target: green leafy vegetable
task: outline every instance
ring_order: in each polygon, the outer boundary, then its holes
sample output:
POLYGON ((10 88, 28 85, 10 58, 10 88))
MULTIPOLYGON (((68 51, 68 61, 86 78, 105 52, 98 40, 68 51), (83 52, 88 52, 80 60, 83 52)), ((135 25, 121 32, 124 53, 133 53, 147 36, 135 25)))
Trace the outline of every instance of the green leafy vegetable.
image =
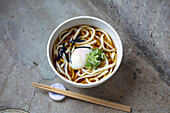
POLYGON ((97 69, 97 68, 101 63, 102 60, 105 60, 105 52, 104 54, 103 50, 99 49, 92 49, 91 53, 90 51, 88 55, 87 53, 86 61, 86 65, 84 65, 88 68, 93 69, 97 69))

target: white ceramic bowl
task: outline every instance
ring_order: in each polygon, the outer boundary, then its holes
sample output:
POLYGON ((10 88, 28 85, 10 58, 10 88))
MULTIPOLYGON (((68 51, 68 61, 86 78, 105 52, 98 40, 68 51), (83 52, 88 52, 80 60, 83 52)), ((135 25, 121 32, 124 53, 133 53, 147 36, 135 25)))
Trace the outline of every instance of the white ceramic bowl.
POLYGON ((68 83, 73 86, 83 88, 89 88, 97 86, 101 84, 107 80, 112 76, 113 76, 115 72, 116 72, 120 65, 122 59, 123 53, 123 49, 121 41, 119 36, 113 27, 104 21, 98 18, 89 16, 79 16, 67 20, 60 24, 52 33, 49 39, 47 46, 47 57, 50 65, 54 72, 63 80, 67 83, 68 83), (110 35, 113 40, 115 45, 117 49, 117 63, 114 69, 114 70, 111 75, 106 76, 105 78, 100 80, 100 81, 90 84, 85 84, 77 83, 70 81, 69 80, 65 78, 57 72, 52 62, 52 50, 54 43, 56 40, 59 34, 64 30, 72 27, 77 25, 81 25, 84 24, 95 26, 104 30, 110 35))

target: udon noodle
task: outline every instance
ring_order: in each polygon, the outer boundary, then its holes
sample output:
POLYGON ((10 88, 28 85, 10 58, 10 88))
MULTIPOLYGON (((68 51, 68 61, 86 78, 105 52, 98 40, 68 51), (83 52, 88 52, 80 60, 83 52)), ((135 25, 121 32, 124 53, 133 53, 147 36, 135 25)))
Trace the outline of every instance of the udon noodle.
POLYGON ((53 63, 58 73, 59 73, 64 77, 69 80, 78 83, 86 84, 90 84, 96 82, 97 82, 102 79, 111 74, 112 74, 113 71, 117 61, 117 50, 112 39, 108 33, 102 29, 93 26, 85 25, 78 25, 80 26, 75 26, 66 30, 62 31, 59 35, 53 47, 53 63), (72 54, 77 48, 82 48, 80 47, 85 48, 102 49, 105 54, 105 60, 103 60, 97 69, 90 69, 85 66, 83 68, 79 69, 74 69, 71 67, 71 63, 70 59, 72 54), (81 37, 81 41, 74 41, 78 38, 76 37, 81 37))

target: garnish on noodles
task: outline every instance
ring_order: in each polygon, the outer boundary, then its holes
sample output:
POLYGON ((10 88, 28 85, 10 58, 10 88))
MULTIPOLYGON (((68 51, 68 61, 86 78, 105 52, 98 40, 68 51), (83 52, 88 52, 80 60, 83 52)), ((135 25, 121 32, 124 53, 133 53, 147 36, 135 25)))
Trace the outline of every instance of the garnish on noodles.
POLYGON ((89 52, 86 58, 86 65, 85 66, 90 69, 97 69, 97 68, 101 63, 101 61, 105 59, 105 52, 104 54, 103 50, 99 49, 92 49, 91 52, 89 52))
POLYGON ((105 78, 105 76, 112 74, 113 71, 117 61, 117 50, 112 39, 109 34, 105 31, 99 28, 93 26, 85 25, 78 25, 80 26, 75 26, 66 30, 62 31, 59 35, 53 47, 53 64, 54 64, 57 71, 59 73, 64 77, 69 80, 77 83, 88 84, 90 84, 98 81, 105 78))

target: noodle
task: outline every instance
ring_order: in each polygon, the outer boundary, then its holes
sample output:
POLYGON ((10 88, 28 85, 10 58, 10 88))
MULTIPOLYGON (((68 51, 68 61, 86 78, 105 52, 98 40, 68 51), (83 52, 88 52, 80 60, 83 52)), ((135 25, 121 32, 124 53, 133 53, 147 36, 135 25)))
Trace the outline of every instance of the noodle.
MULTIPOLYGON (((75 26, 66 30, 62 31, 59 35, 55 43, 54 42, 52 57, 53 55, 53 64, 54 64, 57 71, 59 73, 64 77, 69 80, 78 83, 87 84, 91 84, 95 82, 97 82, 102 79, 108 75, 112 74, 112 73, 117 62, 117 50, 115 47, 114 43, 111 38, 107 32, 99 28, 93 26, 85 25, 78 25, 80 26, 75 26), (88 68, 84 66, 83 68, 79 69, 75 69, 71 66, 72 60, 71 60, 73 52, 78 48, 87 48, 91 48, 95 49, 100 48, 98 49, 104 50, 103 51, 105 55, 105 60, 101 61, 100 66, 96 69, 88 69, 88 68)), ((100 61, 95 61, 99 63, 100 61)), ((76 62, 79 63, 81 62, 76 62)))

